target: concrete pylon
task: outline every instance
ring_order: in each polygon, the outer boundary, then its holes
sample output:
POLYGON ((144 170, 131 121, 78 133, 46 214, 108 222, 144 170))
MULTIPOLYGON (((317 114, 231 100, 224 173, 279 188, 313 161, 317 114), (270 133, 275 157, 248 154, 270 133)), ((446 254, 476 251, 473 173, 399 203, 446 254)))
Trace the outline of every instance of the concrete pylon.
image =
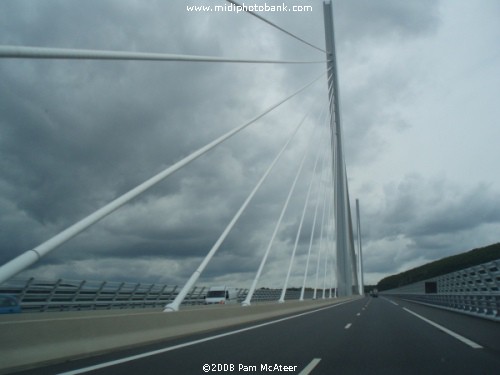
POLYGON ((336 236, 337 274, 337 282, 338 296, 349 296, 353 294, 353 289, 357 289, 358 281, 354 258, 354 246, 352 232, 352 227, 347 184, 347 180, 344 156, 342 140, 342 133, 340 117, 340 106, 338 76, 336 60, 335 43, 333 19, 332 4, 328 0, 323 3, 325 31, 325 38, 327 55, 328 83, 330 103, 330 123, 332 147, 334 186, 334 209, 336 236))

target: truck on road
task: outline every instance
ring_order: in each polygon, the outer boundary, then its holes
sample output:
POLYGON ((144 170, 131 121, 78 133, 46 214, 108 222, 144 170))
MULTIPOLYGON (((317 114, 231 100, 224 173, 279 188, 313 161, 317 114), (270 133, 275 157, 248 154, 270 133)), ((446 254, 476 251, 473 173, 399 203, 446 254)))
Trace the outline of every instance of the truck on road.
POLYGON ((233 304, 237 303, 237 288, 230 288, 226 286, 214 286, 210 287, 205 298, 205 305, 214 304, 233 304))

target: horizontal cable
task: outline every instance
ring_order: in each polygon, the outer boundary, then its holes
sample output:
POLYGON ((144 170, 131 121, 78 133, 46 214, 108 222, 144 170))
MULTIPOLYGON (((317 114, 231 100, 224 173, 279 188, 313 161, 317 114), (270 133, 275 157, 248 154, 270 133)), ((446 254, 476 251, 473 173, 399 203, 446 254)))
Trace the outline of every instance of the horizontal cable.
POLYGON ((40 47, 10 46, 0 45, 0 58, 22 58, 45 59, 75 59, 98 60, 134 60, 157 61, 174 61, 197 62, 215 62, 238 63, 253 63, 276 64, 302 64, 323 63, 327 60, 315 61, 270 60, 240 59, 190 55, 154 53, 116 51, 96 50, 74 49, 54 48, 40 47))
POLYGON ((325 50, 318 47, 297 36, 286 30, 266 19, 252 11, 248 9, 248 6, 239 4, 235 1, 231 0, 226 0, 226 1, 235 5, 238 7, 242 7, 240 9, 256 17, 266 23, 285 33, 290 36, 313 48, 322 52, 327 53, 325 50))

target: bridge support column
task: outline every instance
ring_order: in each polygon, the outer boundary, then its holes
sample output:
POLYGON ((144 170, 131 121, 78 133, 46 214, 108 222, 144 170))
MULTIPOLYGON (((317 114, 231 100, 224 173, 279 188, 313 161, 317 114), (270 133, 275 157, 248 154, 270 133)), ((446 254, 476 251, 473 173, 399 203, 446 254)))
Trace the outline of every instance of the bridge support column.
POLYGON ((360 218, 359 199, 356 199, 356 207, 357 229, 358 252, 358 264, 359 286, 359 295, 364 295, 364 288, 363 265, 362 250, 361 229, 360 218))
POLYGON ((334 200, 335 204, 334 209, 336 236, 337 278, 337 294, 339 297, 352 295, 354 286, 357 286, 357 279, 354 254, 354 247, 352 239, 352 228, 347 185, 347 181, 343 148, 342 141, 342 132, 340 120, 339 86, 336 60, 333 19, 332 6, 331 2, 325 1, 323 5, 325 30, 325 36, 327 56, 328 79, 328 83, 330 103, 330 123, 332 148, 334 185, 334 200))

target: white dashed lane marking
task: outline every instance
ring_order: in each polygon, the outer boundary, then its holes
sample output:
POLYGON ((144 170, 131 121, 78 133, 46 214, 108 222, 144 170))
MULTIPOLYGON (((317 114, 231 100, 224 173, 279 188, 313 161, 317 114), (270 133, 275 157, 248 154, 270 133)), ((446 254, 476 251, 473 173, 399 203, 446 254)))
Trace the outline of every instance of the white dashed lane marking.
POLYGON ((317 365, 321 360, 320 358, 315 358, 297 375, 307 375, 311 373, 311 372, 317 365))

